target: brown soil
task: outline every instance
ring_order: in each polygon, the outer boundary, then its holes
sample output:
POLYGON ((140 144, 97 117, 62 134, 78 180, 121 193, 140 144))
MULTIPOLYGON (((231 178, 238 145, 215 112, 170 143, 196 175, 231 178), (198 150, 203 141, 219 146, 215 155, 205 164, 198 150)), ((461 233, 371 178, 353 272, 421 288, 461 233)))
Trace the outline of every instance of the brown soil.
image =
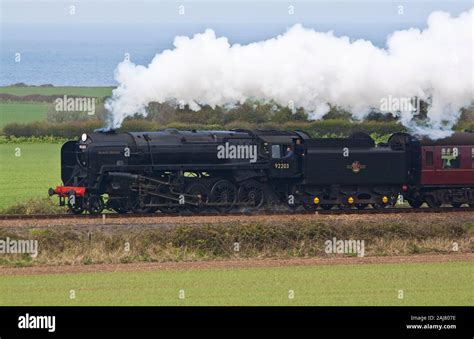
POLYGON ((231 216, 160 216, 154 217, 132 218, 86 219, 54 219, 32 220, 0 220, 0 228, 4 227, 8 228, 13 227, 48 227, 65 225, 70 226, 74 225, 78 226, 103 225, 122 225, 126 226, 135 225, 162 225, 191 224, 225 223, 246 222, 263 222, 267 223, 284 222, 315 221, 353 222, 357 221, 374 222, 397 222, 401 221, 442 223, 455 221, 460 222, 474 222, 474 213, 470 212, 454 212, 452 213, 426 213, 404 214, 390 214, 358 215, 354 214, 350 215, 329 215, 315 214, 293 215, 289 214, 281 215, 253 215, 249 216, 245 215, 231 216))
POLYGON ((63 273, 78 273, 111 272, 146 271, 161 270, 213 269, 216 268, 221 269, 244 268, 303 266, 334 265, 352 265, 375 264, 400 264, 423 263, 438 263, 449 262, 470 261, 474 262, 474 253, 456 253, 458 254, 440 255, 425 255, 403 256, 379 257, 339 257, 317 258, 279 259, 249 259, 218 261, 178 262, 154 263, 112 264, 79 265, 75 266, 40 266, 13 268, 0 266, 0 275, 58 274, 63 273))

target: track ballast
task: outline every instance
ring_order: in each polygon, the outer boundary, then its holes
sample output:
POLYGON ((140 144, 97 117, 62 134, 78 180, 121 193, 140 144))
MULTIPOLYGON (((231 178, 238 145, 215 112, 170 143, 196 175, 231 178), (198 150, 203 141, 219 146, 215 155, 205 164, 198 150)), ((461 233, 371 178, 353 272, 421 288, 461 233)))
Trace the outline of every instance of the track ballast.
POLYGON ((109 213, 104 213, 99 215, 83 214, 78 215, 72 214, 32 214, 24 215, 12 214, 0 215, 0 220, 15 220, 54 219, 108 219, 131 218, 148 218, 152 217, 156 218, 165 217, 207 216, 231 216, 278 215, 343 215, 366 214, 400 214, 423 213, 439 213, 462 212, 474 212, 474 207, 461 207, 457 208, 449 207, 443 207, 439 208, 418 208, 420 209, 407 208, 363 209, 365 210, 352 209, 338 209, 310 211, 259 211, 255 212, 243 211, 236 211, 224 213, 201 213, 197 214, 187 213, 171 213, 173 214, 159 213, 127 214, 109 213))

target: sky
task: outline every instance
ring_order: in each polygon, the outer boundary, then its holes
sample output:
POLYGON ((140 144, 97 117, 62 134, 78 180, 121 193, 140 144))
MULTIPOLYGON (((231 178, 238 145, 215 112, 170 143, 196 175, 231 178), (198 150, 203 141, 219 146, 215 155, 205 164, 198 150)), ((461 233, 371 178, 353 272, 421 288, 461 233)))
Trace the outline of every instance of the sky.
POLYGON ((323 1, 243 0, 199 1, 193 0, 139 1, 121 0, 0 0, 0 86, 20 82, 35 84, 52 83, 56 85, 95 85, 114 84, 114 69, 125 55, 131 55, 132 62, 147 65, 157 53, 172 48, 175 37, 181 35, 192 36, 209 28, 215 31, 217 36, 227 37, 230 44, 247 44, 272 38, 285 33, 289 28, 298 23, 305 27, 324 32, 333 31, 335 36, 348 36, 352 40, 362 39, 369 40, 376 46, 384 48, 388 36, 395 31, 415 27, 424 30, 429 14, 437 10, 444 10, 455 16, 473 6, 473 1, 453 0, 360 1, 350 0, 323 1), (16 61, 17 52, 22 54, 21 64, 16 61))
POLYGON ((353 0, 335 1, 254 1, 246 0, 234 1, 131 1, 117 0, 113 1, 83 0, 76 1, 30 0, 0 0, 1 14, 1 43, 32 41, 50 42, 59 41, 93 42, 102 41, 109 42, 131 40, 139 42, 171 41, 177 35, 201 32, 206 28, 213 28, 218 35, 225 35, 236 42, 245 43, 271 37, 282 33, 296 22, 323 31, 333 30, 338 35, 348 35, 354 38, 366 38, 380 42, 394 30, 415 26, 421 28, 425 27, 428 14, 435 10, 445 10, 455 15, 473 6, 471 1, 431 1, 421 0, 399 1, 357 1, 353 0), (401 14, 399 6, 403 6, 401 14))

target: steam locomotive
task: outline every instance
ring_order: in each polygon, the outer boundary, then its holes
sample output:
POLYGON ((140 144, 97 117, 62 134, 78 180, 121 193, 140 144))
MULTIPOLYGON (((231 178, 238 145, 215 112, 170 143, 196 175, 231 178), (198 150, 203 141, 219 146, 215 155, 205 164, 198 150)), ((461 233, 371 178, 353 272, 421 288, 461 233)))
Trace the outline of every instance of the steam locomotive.
POLYGON ((61 148, 61 178, 64 185, 49 189, 49 195, 58 195, 61 206, 67 205, 71 212, 77 214, 87 211, 91 214, 100 214, 106 209, 122 213, 152 213, 158 211, 165 213, 215 211, 225 212, 234 209, 259 209, 267 206, 284 204, 293 209, 302 208, 309 210, 339 208, 343 209, 354 208, 363 209, 371 206, 378 209, 394 205, 401 197, 416 209, 426 202, 432 209, 448 203, 456 208, 464 204, 474 205, 474 132, 455 133, 451 137, 435 141, 427 139, 419 140, 408 134, 395 132, 386 143, 376 144, 368 134, 356 133, 347 138, 311 138, 305 131, 249 130, 210 131, 169 129, 158 132, 141 132, 119 133, 113 131, 83 134, 80 140, 67 141, 61 148))

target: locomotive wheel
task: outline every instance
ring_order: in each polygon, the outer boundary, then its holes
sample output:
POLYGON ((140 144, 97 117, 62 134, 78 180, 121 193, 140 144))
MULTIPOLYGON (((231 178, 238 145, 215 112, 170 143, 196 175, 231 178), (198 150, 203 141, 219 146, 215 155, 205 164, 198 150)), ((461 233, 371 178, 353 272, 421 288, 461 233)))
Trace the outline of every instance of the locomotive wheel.
POLYGON ((122 199, 118 199, 115 197, 110 196, 107 204, 108 208, 112 209, 114 211, 119 214, 126 214, 128 211, 122 199))
MULTIPOLYGON (((169 206, 163 205, 165 206, 159 206, 158 208, 162 213, 169 214, 173 214, 178 212, 179 211, 178 207, 170 205, 174 202, 168 199, 160 197, 154 197, 154 202, 160 204, 169 204, 169 206)), ((156 191, 161 194, 170 194, 168 185, 164 185, 162 184, 157 187, 156 191)))
POLYGON ((145 205, 149 204, 154 203, 154 197, 150 195, 143 197, 143 200, 141 200, 139 196, 135 195, 135 196, 130 197, 129 203, 129 207, 132 212, 135 213, 144 213, 142 214, 152 213, 156 212, 158 208, 156 207, 142 207, 141 204, 142 201, 145 205))
POLYGON ((295 204, 291 204, 287 203, 286 205, 290 210, 291 212, 295 212, 298 208, 298 207, 302 205, 295 204))
POLYGON ((82 214, 84 211, 83 202, 83 198, 81 197, 76 197, 75 200, 75 204, 72 204, 70 200, 68 200, 67 205, 69 209, 70 212, 77 215, 82 214))
POLYGON ((320 205, 323 210, 331 210, 333 206, 334 205, 328 204, 322 204, 320 205))
POLYGON ((427 204, 430 208, 438 208, 442 205, 441 204, 435 197, 431 196, 427 196, 425 199, 427 204))
POLYGON ((451 203, 452 207, 456 208, 460 208, 463 204, 464 203, 451 203))
POLYGON ((352 208, 352 205, 351 205, 344 203, 342 204, 340 204, 338 205, 339 209, 343 210, 347 210, 352 208))
POLYGON ((387 204, 379 203, 376 203, 372 204, 372 206, 373 208, 378 210, 383 209, 387 207, 387 204))
POLYGON ((239 203, 247 205, 243 207, 259 207, 263 204, 264 198, 263 186, 258 182, 254 180, 250 180, 243 182, 240 186, 238 190, 237 198, 239 203))
POLYGON ((368 204, 364 203, 359 203, 355 204, 355 206, 358 210, 362 210, 368 207, 368 204))
POLYGON ((194 201, 198 201, 198 206, 189 204, 188 203, 187 208, 192 212, 197 213, 202 211, 206 208, 202 206, 202 205, 207 203, 209 196, 209 191, 207 187, 203 184, 198 182, 196 182, 189 184, 189 185, 186 189, 186 194, 196 196, 197 198, 198 199, 193 199, 194 201))
POLYGON ((233 208, 235 203, 237 199, 237 190, 235 186, 231 182, 227 180, 218 180, 213 186, 211 190, 209 199, 211 203, 221 204, 218 206, 214 206, 218 211, 223 212, 228 212, 233 208))
POLYGON ((101 213, 105 207, 105 205, 102 197, 97 195, 93 195, 88 198, 87 208, 88 212, 92 215, 97 215, 101 213))
POLYGON ((413 208, 420 208, 423 203, 423 200, 419 199, 416 199, 412 200, 408 200, 409 205, 413 208))
POLYGON ((119 214, 124 214, 128 213, 128 210, 121 208, 112 208, 112 210, 119 214))
POLYGON ((312 212, 317 210, 318 205, 311 203, 303 203, 303 208, 307 211, 312 212))

